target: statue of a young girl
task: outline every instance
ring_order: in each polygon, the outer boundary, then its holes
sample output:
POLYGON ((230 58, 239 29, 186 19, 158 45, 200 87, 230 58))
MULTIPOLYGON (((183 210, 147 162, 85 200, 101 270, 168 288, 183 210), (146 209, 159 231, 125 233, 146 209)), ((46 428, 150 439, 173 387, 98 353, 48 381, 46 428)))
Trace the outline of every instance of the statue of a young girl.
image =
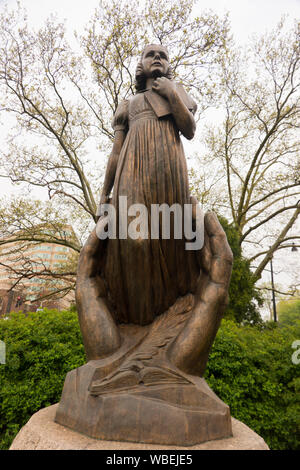
MULTIPOLYGON (((174 204, 179 204, 183 209, 185 204, 191 204, 185 155, 180 138, 180 133, 188 139, 193 139, 195 128, 194 114, 196 110, 196 104, 180 85, 172 81, 167 50, 162 45, 148 45, 144 50, 136 71, 136 85, 137 93, 131 98, 120 103, 113 119, 113 125, 115 136, 112 152, 108 163, 101 200, 101 204, 109 202, 115 206, 118 221, 120 208, 119 204, 120 196, 126 196, 128 208, 133 204, 143 204, 147 209, 150 218, 152 204, 166 204, 170 207, 174 204), (113 186, 112 200, 108 199, 113 186)), ((133 323, 144 325, 151 323, 155 317, 168 309, 178 297, 194 291, 199 272, 195 251, 185 251, 185 239, 161 239, 151 239, 150 232, 148 238, 135 240, 131 238, 108 240, 102 274, 107 284, 109 300, 113 317, 117 323, 133 323)))

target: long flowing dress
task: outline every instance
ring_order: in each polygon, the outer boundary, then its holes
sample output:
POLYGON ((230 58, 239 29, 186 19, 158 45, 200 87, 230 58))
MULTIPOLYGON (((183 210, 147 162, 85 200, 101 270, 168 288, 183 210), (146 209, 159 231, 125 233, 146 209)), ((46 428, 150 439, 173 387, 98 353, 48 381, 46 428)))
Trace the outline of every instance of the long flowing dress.
MULTIPOLYGON (((133 323, 143 325, 151 323, 155 317, 168 309, 178 297, 194 291, 199 269, 194 251, 185 251, 185 239, 174 239, 174 236, 169 239, 163 239, 161 235, 161 226, 159 239, 150 239, 151 204, 167 204, 171 206, 176 203, 183 207, 190 202, 186 161, 178 130, 171 115, 158 118, 142 92, 119 104, 113 121, 113 129, 128 131, 119 156, 111 203, 115 206, 117 217, 117 234, 119 229, 118 220, 120 208, 119 196, 126 196, 128 209, 132 204, 144 204, 148 210, 149 226, 149 237, 144 239, 119 239, 108 239, 103 275, 106 281, 113 314, 117 323, 133 323)), ((128 217, 128 224, 132 221, 133 217, 128 217)))

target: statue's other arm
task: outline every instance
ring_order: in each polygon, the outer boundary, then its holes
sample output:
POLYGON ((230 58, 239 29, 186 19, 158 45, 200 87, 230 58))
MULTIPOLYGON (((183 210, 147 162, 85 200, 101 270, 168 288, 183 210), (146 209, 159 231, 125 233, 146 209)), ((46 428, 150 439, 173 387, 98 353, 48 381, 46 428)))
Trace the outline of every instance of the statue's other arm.
POLYGON ((188 109, 179 95, 176 89, 176 83, 164 77, 160 77, 155 80, 153 84, 153 90, 155 91, 168 100, 171 110, 173 116, 175 120, 177 126, 180 132, 189 140, 193 138, 195 133, 196 127, 195 121, 192 113, 188 109))
POLYGON ((100 203, 101 204, 107 203, 111 191, 114 184, 115 177, 119 156, 127 133, 123 130, 115 130, 115 137, 111 154, 109 158, 105 176, 103 188, 100 203))

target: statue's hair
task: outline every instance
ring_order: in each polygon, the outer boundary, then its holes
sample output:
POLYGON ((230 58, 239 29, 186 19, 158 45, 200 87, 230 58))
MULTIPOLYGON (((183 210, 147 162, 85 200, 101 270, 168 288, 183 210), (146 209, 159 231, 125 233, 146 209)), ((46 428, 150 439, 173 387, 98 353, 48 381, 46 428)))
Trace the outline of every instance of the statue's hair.
MULTIPOLYGON (((142 61, 143 55, 145 51, 145 49, 154 44, 148 44, 144 49, 141 55, 141 57, 137 65, 135 75, 135 86, 137 93, 144 91, 146 87, 146 82, 147 78, 144 72, 142 61)), ((169 79, 172 79, 173 77, 172 71, 170 65, 168 69, 164 76, 169 79)), ((167 50, 163 45, 162 47, 167 51, 167 50)))

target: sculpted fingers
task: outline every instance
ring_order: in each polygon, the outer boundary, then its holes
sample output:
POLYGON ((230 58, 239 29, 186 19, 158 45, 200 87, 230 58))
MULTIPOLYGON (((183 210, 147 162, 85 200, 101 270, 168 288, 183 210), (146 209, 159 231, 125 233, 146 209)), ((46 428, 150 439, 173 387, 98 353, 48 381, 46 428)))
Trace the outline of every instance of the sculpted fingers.
MULTIPOLYGON (((204 223, 204 219, 203 212, 196 197, 192 195, 190 197, 190 204, 192 204, 192 226, 194 231, 198 229, 198 231, 203 230, 203 244, 202 248, 195 251, 199 267, 207 274, 210 272, 212 255, 211 256, 211 251, 209 238, 208 233, 205 227, 204 223)), ((199 236, 202 237, 202 234, 199 236)))
POLYGON ((153 83, 153 86, 156 87, 163 84, 167 79, 164 77, 159 77, 155 79, 153 83))
POLYGON ((159 93, 160 93, 163 83, 160 78, 156 78, 158 79, 154 80, 152 87, 153 90, 159 93))
POLYGON ((211 268, 212 256, 210 244, 210 239, 207 231, 205 227, 204 228, 204 242, 203 247, 199 252, 199 262, 200 266, 204 271, 206 274, 210 273, 211 268))
POLYGON ((210 278, 212 282, 223 285, 227 290, 230 280, 232 268, 233 258, 232 252, 228 243, 226 235, 215 214, 211 212, 205 215, 205 228, 209 237, 209 242, 211 255, 210 278))
POLYGON ((79 259, 78 268, 78 276, 83 277, 91 277, 96 276, 99 269, 99 262, 101 259, 101 248, 105 241, 100 239, 100 234, 105 231, 108 223, 108 217, 100 218, 96 226, 89 236, 85 244, 81 250, 79 259))
POLYGON ((175 84, 167 78, 165 77, 159 77, 154 80, 152 88, 157 92, 160 94, 165 97, 168 97, 169 93, 173 90, 175 89, 175 84))
POLYGON ((232 262, 233 258, 232 252, 230 247, 228 243, 226 235, 216 215, 212 212, 205 213, 205 227, 210 237, 210 243, 212 250, 213 257, 215 255, 220 256, 226 259, 230 262, 232 262))

